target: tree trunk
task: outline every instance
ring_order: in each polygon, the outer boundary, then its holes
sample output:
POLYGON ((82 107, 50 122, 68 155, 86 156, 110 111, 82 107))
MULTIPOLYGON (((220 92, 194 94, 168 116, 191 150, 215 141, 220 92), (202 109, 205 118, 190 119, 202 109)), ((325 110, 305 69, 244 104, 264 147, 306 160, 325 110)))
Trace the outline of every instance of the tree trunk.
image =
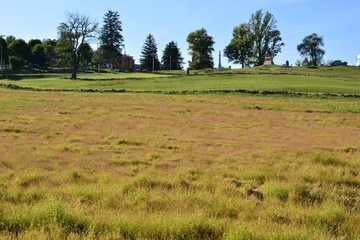
POLYGON ((71 79, 77 79, 77 72, 79 67, 79 63, 78 65, 77 60, 73 61, 76 63, 73 65, 72 75, 71 79))
POLYGON ((77 77, 77 70, 74 69, 72 72, 72 75, 71 79, 76 79, 77 77))

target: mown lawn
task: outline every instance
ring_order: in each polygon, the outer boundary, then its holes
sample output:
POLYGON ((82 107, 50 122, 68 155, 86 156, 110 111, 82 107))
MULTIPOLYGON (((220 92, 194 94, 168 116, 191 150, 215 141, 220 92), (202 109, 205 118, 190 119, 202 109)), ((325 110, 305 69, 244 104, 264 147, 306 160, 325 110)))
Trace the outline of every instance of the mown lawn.
MULTIPOLYGON (((178 96, 139 94, 55 93, 5 90, 0 88, 0 238, 41 239, 216 239, 360 239, 360 233, 360 126, 359 101, 352 99, 273 98, 242 95, 192 95, 178 96)), ((190 79, 203 79, 201 75, 190 79)))
POLYGON ((191 71, 192 76, 187 77, 179 71, 173 72, 168 71, 155 73, 118 73, 114 74, 110 73, 104 74, 79 74, 79 80, 72 80, 68 77, 60 76, 61 77, 42 76, 42 78, 17 78, 17 80, 1 80, 0 83, 7 84, 15 84, 21 86, 51 89, 94 89, 103 90, 120 89, 142 91, 165 91, 220 90, 234 90, 241 89, 245 90, 276 91, 306 92, 315 93, 329 93, 360 94, 360 68, 354 67, 323 67, 318 69, 306 68, 288 68, 275 66, 269 68, 265 67, 261 67, 249 69, 242 69, 220 72, 212 70, 198 71, 191 71))

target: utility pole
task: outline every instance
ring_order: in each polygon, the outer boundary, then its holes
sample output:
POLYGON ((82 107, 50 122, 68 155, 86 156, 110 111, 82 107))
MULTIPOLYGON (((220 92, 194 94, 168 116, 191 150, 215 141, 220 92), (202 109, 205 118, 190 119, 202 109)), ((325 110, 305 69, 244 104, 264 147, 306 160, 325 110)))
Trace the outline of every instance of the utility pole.
POLYGON ((170 61, 169 65, 170 67, 169 66, 171 72, 171 54, 170 56, 170 61))
POLYGON ((3 53, 2 44, 2 40, 3 36, 6 36, 4 35, 0 35, 0 39, 1 45, 0 43, 1 47, 1 78, 3 78, 3 53))
POLYGON ((152 56, 152 61, 153 59, 152 64, 152 70, 154 73, 155 68, 154 59, 155 53, 153 53, 152 56))

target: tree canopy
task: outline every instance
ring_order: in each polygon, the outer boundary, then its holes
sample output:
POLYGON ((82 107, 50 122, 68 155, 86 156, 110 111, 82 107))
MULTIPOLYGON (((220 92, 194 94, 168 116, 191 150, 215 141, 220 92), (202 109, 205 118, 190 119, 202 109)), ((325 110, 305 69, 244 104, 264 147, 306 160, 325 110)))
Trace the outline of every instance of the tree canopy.
MULTIPOLYGON (((6 41, 4 38, 0 37, 0 41, 2 42, 0 42, 2 49, 2 56, 3 64, 8 64, 8 60, 9 56, 8 53, 8 49, 6 41)), ((2 64, 1 62, 0 64, 2 64)))
POLYGON ((61 23, 58 30, 60 37, 58 45, 58 50, 65 55, 69 53, 69 57, 67 60, 72 68, 72 79, 76 79, 79 66, 81 59, 81 55, 84 45, 88 39, 95 37, 93 35, 97 28, 97 23, 91 20, 89 16, 81 15, 78 13, 68 13, 68 17, 66 22, 61 23))
POLYGON ((190 64, 190 68, 192 69, 196 69, 213 68, 214 65, 213 60, 212 51, 215 51, 214 50, 213 46, 215 42, 214 43, 213 37, 209 36, 204 28, 201 29, 190 33, 187 37, 187 41, 189 45, 188 49, 191 56, 192 56, 192 60, 190 64))
POLYGON ((35 47, 35 45, 40 44, 42 44, 42 41, 38 39, 32 39, 28 41, 28 45, 32 51, 33 47, 35 47))
POLYGON ((29 47, 27 43, 22 39, 18 39, 13 41, 8 45, 9 56, 14 56, 20 58, 23 64, 30 59, 31 52, 29 47))
POLYGON ((276 21, 273 15, 268 12, 264 14, 261 9, 255 12, 257 13, 252 14, 249 22, 249 26, 251 33, 253 36, 254 45, 253 52, 253 61, 255 66, 264 65, 265 57, 267 53, 274 57, 281 52, 281 47, 285 45, 282 41, 281 34, 277 28, 276 21))
POLYGON ((226 47, 224 51, 224 55, 228 58, 229 61, 233 61, 236 64, 241 64, 243 68, 250 65, 252 56, 253 56, 253 48, 254 44, 253 41, 254 37, 251 32, 249 24, 245 23, 242 24, 234 28, 233 33, 233 37, 231 40, 230 44, 226 47))
POLYGON ((154 35, 149 34, 146 39, 142 49, 141 54, 142 54, 140 59, 141 69, 154 70, 159 70, 160 68, 160 61, 158 60, 157 51, 157 45, 153 36, 154 35))
POLYGON ((180 50, 177 45, 178 44, 173 41, 166 45, 164 51, 163 50, 162 63, 162 68, 165 70, 180 70, 182 69, 183 61, 180 50))
POLYGON ((113 63, 119 61, 122 54, 123 43, 124 39, 121 33, 122 31, 122 22, 119 20, 120 16, 117 11, 108 10, 104 17, 104 24, 101 30, 100 40, 101 44, 103 61, 107 61, 113 63))
POLYGON ((297 46, 297 50, 299 51, 301 56, 309 56, 311 60, 311 62, 310 63, 316 66, 317 66, 321 63, 324 53, 325 55, 325 50, 324 50, 319 47, 324 46, 324 44, 323 37, 318 36, 316 33, 310 34, 312 35, 307 36, 303 39, 302 43, 297 46))
POLYGON ((46 58, 44 45, 42 44, 36 44, 32 49, 31 63, 35 64, 39 66, 44 66, 45 64, 46 58))

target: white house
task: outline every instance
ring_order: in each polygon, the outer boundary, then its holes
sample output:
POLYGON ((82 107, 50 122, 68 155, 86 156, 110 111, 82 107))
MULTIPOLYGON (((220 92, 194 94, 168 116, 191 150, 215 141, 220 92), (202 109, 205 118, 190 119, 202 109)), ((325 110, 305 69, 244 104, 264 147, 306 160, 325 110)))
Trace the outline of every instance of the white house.
POLYGON ((356 66, 360 66, 360 55, 358 55, 357 58, 357 62, 356 66))

